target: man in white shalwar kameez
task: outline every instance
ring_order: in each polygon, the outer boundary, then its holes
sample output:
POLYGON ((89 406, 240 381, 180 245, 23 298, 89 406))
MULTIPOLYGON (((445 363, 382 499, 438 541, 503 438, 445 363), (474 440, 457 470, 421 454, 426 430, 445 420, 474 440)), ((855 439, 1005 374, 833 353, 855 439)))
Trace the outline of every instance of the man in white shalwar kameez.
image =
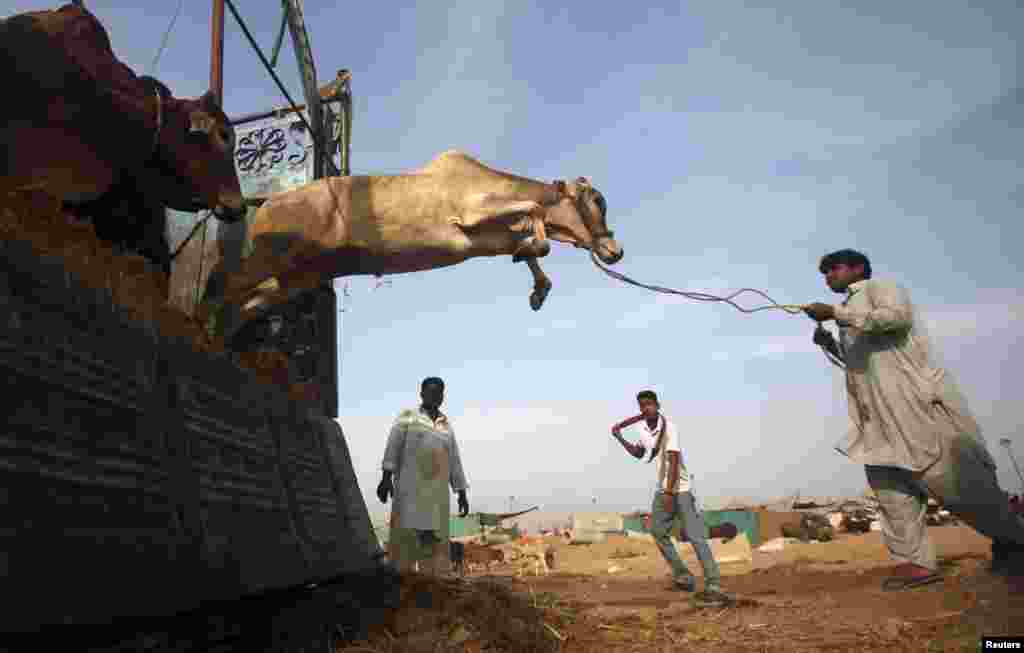
POLYGON ((906 290, 892 281, 872 279, 869 259, 855 250, 840 250, 822 258, 819 268, 833 292, 847 294, 841 305, 814 303, 803 307, 807 315, 819 323, 813 340, 845 364, 851 429, 836 448, 855 462, 865 465, 867 480, 879 500, 883 536, 892 557, 900 564, 884 584, 885 589, 904 589, 940 581, 934 548, 926 530, 927 496, 934 496, 945 508, 984 535, 993 539, 993 570, 1016 577, 1024 572, 1024 519, 1011 512, 1006 493, 998 486, 994 463, 978 425, 949 372, 935 363, 921 321, 906 290), (820 323, 835 319, 841 335, 838 342, 820 323))
POLYGON ((460 516, 465 517, 468 513, 467 485, 454 432, 446 416, 439 410, 444 398, 444 383, 439 377, 429 377, 421 383, 421 405, 418 409, 404 410, 398 417, 390 432, 382 464, 383 478, 377 489, 378 498, 385 504, 389 495, 393 496, 389 537, 389 556, 400 572, 408 572, 417 567, 423 572, 439 575, 450 569, 449 544, 449 486, 458 493, 460 516))

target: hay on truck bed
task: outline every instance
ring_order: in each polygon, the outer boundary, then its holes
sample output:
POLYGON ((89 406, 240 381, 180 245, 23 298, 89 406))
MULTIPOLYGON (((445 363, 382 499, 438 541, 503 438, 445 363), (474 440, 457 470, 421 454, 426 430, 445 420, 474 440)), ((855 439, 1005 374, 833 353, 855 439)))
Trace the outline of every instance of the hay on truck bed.
MULTIPOLYGON (((10 193, 0 197, 0 239, 26 242, 40 258, 59 259, 67 272, 89 288, 109 291, 116 303, 141 322, 151 325, 164 336, 183 339, 199 351, 223 355, 228 351, 222 339, 208 335, 198 322, 168 303, 168 281, 157 267, 141 256, 116 252, 110 245, 97 238, 91 222, 79 220, 63 211, 60 202, 40 191, 10 193)), ((317 394, 313 384, 289 384, 290 359, 281 352, 245 352, 235 356, 236 364, 252 373, 262 382, 286 386, 292 399, 309 399, 317 394)))

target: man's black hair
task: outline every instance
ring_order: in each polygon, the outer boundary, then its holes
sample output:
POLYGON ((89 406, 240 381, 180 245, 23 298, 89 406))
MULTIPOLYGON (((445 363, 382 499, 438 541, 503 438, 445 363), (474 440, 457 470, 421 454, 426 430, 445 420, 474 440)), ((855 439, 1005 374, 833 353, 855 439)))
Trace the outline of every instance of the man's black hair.
POLYGON ((643 390, 637 394, 637 402, 641 401, 645 399, 652 400, 655 402, 658 402, 658 398, 655 392, 651 390, 643 390))
POLYGON ((851 249, 842 249, 823 256, 819 265, 819 270, 822 274, 826 274, 832 267, 841 264, 852 266, 864 265, 864 279, 870 279, 872 275, 870 261, 866 255, 858 251, 851 249))
POLYGON ((426 388, 429 385, 438 385, 443 390, 445 386, 443 380, 439 377, 435 377, 431 376, 424 379, 421 384, 421 390, 426 388))

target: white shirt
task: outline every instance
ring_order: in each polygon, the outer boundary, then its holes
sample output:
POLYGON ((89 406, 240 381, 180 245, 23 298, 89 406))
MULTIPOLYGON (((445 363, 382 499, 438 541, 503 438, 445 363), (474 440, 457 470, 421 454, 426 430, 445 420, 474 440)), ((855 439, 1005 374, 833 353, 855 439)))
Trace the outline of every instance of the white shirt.
POLYGON ((956 436, 966 435, 976 440, 991 463, 978 425, 967 409, 966 401, 948 372, 933 361, 931 345, 906 290, 893 282, 871 279, 856 282, 847 288, 847 300, 835 308, 835 319, 840 328, 840 344, 846 363, 846 379, 851 426, 847 435, 835 448, 856 462, 867 465, 891 466, 920 472, 935 462, 956 436))
POLYGON ((679 453, 679 473, 676 487, 678 492, 686 492, 690 490, 689 475, 684 464, 678 433, 673 421, 659 413, 659 422, 653 430, 648 426, 646 419, 642 421, 645 432, 641 439, 648 451, 652 451, 657 444, 657 440, 662 427, 665 432, 662 441, 662 448, 658 455, 658 466, 655 487, 655 491, 665 491, 668 487, 670 469, 667 451, 674 451, 679 453))

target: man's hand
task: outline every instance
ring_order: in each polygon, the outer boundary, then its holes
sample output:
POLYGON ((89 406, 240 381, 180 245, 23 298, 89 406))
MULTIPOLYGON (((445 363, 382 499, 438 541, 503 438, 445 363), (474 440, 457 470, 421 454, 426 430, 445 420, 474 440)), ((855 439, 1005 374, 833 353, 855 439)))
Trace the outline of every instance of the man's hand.
POLYGON ((458 499, 459 517, 466 517, 469 513, 469 505, 467 495, 465 490, 460 490, 458 493, 458 499))
POLYGON ((621 429, 626 428, 644 419, 643 413, 641 413, 615 424, 612 428, 612 435, 619 439, 621 433, 621 429))
POLYGON ((674 510, 674 501, 675 495, 666 493, 663 496, 663 508, 666 513, 672 514, 674 510))
POLYGON ((822 348, 838 361, 845 363, 845 358, 839 345, 832 334, 827 330, 822 327, 820 322, 814 333, 813 342, 822 348))
POLYGON ((814 333, 813 338, 813 343, 821 347, 826 347, 833 343, 834 343, 834 337, 831 332, 827 330, 819 324, 814 333))
POLYGON ((816 302, 804 306, 803 309, 808 316, 818 322, 828 321, 834 319, 835 315, 835 311, 834 306, 816 302))
POLYGON ((389 496, 394 496, 394 489, 392 479, 390 474, 386 474, 378 486, 377 491, 377 496, 382 503, 386 503, 389 496))
POLYGON ((639 443, 634 444, 630 443, 623 438, 621 434, 621 430, 626 427, 643 419, 643 415, 638 415, 612 426, 611 433, 616 440, 623 446, 625 450, 636 458, 641 459, 646 451, 643 445, 639 443))

